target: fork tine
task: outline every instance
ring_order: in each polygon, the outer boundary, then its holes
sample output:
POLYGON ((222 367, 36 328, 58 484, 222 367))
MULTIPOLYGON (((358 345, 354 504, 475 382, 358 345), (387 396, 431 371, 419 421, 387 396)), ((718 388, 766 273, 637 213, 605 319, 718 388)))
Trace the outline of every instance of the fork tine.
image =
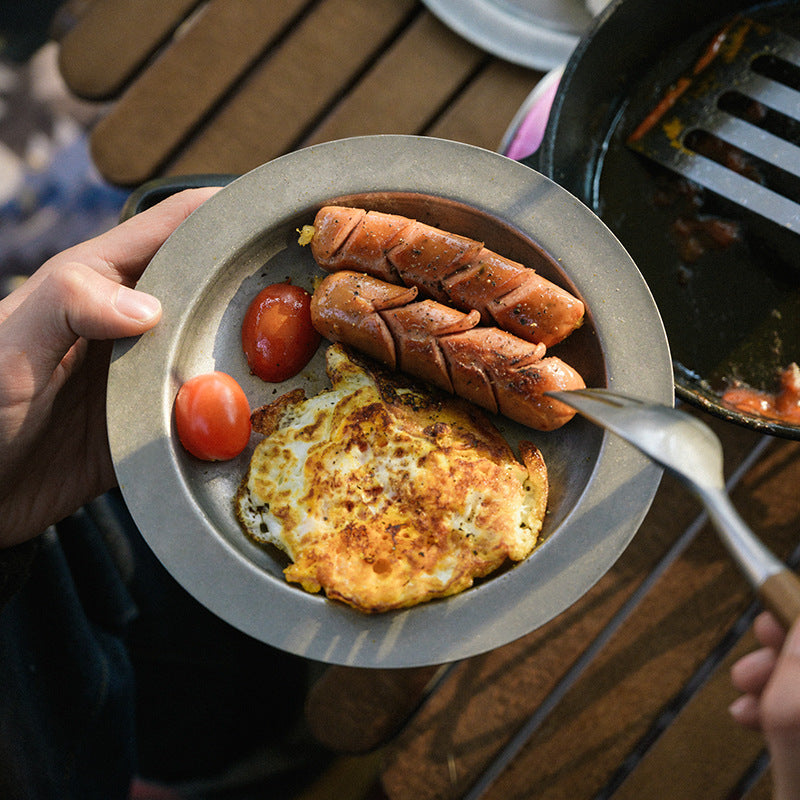
POLYGON ((722 446, 716 434, 702 421, 666 405, 641 401, 602 388, 546 393, 576 409, 590 420, 599 424, 626 440, 687 485, 704 504, 726 547, 765 605, 773 611, 788 629, 800 615, 800 583, 795 575, 752 533, 731 504, 725 491, 723 472, 722 446))
MULTIPOLYGON (((675 411, 669 406, 654 403, 617 393, 611 390, 598 388, 591 388, 561 392, 552 392, 547 394, 575 409, 583 416, 624 439, 635 446, 660 463, 664 463, 652 441, 652 431, 659 428, 663 430, 665 422, 662 411, 675 411)), ((670 420, 676 423, 680 417, 680 412, 674 412, 679 415, 670 420)))
POLYGON ((647 405, 646 401, 623 394, 618 393, 610 389, 604 388, 585 388, 567 391, 550 392, 549 395, 557 398, 568 404, 570 397, 579 396, 586 399, 590 403, 595 402, 613 406, 628 407, 642 406, 647 405))
POLYGON ((640 408, 644 408, 645 404, 633 398, 617 394, 609 390, 603 389, 582 389, 569 391, 549 392, 548 395, 577 410, 582 415, 591 421, 604 427, 630 441, 628 429, 631 421, 631 413, 640 408))
POLYGON ((712 484, 717 488, 722 487, 722 450, 720 440, 705 423, 669 405, 641 400, 603 389, 591 389, 552 393, 554 397, 577 410, 582 416, 623 439, 688 484, 694 490, 712 484))
POLYGON ((594 421, 607 424, 621 416, 618 412, 625 410, 626 415, 638 408, 643 408, 647 405, 644 401, 606 389, 596 388, 588 388, 575 390, 551 392, 546 394, 570 406, 594 421))

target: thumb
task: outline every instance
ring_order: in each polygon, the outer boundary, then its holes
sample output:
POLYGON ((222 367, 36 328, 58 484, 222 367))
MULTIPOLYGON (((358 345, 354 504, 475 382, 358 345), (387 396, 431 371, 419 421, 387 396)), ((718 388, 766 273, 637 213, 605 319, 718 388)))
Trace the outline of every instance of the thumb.
POLYGON ((160 302, 152 296, 124 286, 79 262, 70 262, 40 276, 33 276, 19 291, 21 297, 18 302, 14 294, 5 299, 15 305, 2 323, 5 352, 17 352, 28 364, 35 382, 47 381, 56 367, 78 339, 103 340, 137 335, 153 327, 161 317, 160 302))
POLYGON ((139 334, 155 325, 160 317, 161 309, 159 301, 152 296, 119 284, 116 280, 102 275, 81 262, 71 262, 52 272, 39 288, 37 303, 44 318, 43 325, 48 325, 52 344, 56 351, 70 347, 77 337, 93 340, 104 340, 139 334))
POLYGON ((120 326, 117 330, 127 330, 130 325, 138 329, 126 333, 122 332, 114 333, 113 329, 109 338, 115 338, 126 335, 133 335, 147 330, 157 323, 161 316, 161 305, 159 300, 151 295, 120 284, 113 304, 120 317, 115 323, 120 326))

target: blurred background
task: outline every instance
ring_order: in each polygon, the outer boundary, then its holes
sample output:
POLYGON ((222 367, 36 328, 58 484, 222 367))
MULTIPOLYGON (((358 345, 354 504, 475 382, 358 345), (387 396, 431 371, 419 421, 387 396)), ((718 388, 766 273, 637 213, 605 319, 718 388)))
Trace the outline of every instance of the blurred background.
POLYGON ((101 105, 83 103, 67 93, 57 68, 57 46, 51 39, 51 32, 69 24, 72 12, 79 9, 80 0, 66 4, 59 0, 0 0, 0 297, 6 294, 54 253, 105 230, 115 224, 128 192, 108 185, 96 172, 88 156, 87 131, 103 112, 101 105))

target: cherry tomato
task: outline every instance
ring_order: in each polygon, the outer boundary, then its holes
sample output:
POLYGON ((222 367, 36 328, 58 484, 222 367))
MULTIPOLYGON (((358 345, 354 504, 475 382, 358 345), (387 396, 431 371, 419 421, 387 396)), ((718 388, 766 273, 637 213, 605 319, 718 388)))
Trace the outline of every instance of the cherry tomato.
POLYGON ((246 312, 242 326, 242 346, 249 366, 253 374, 268 382, 281 382, 297 374, 311 360, 322 338, 311 323, 310 308, 311 295, 300 287, 287 283, 280 283, 265 287, 254 299, 246 312))
POLYGON ((235 379, 222 372, 213 372, 196 376, 186 381, 179 389, 175 402, 175 420, 178 437, 185 449, 198 458, 208 461, 227 460, 239 455, 248 443, 251 431, 250 408, 246 395, 235 379))

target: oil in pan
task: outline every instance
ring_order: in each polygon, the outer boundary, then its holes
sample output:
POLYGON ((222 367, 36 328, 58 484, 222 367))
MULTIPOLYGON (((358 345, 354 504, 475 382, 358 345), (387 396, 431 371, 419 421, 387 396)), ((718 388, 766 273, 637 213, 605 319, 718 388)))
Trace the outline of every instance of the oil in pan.
MULTIPOLYGON (((713 27, 699 31, 675 49, 669 49, 638 82, 620 110, 605 143, 599 150, 593 188, 593 207, 626 246, 648 282, 661 312, 674 358, 678 394, 722 416, 762 429, 762 421, 720 406, 720 394, 739 381, 756 390, 775 391, 779 376, 791 362, 800 360, 800 236, 793 256, 791 249, 775 247, 768 228, 764 228, 699 187, 641 157, 626 146, 625 139, 715 35, 713 27)), ((772 422, 766 427, 779 434, 800 438, 798 427, 772 422)), ((790 18, 780 21, 789 34, 799 35, 800 22, 790 18)))

